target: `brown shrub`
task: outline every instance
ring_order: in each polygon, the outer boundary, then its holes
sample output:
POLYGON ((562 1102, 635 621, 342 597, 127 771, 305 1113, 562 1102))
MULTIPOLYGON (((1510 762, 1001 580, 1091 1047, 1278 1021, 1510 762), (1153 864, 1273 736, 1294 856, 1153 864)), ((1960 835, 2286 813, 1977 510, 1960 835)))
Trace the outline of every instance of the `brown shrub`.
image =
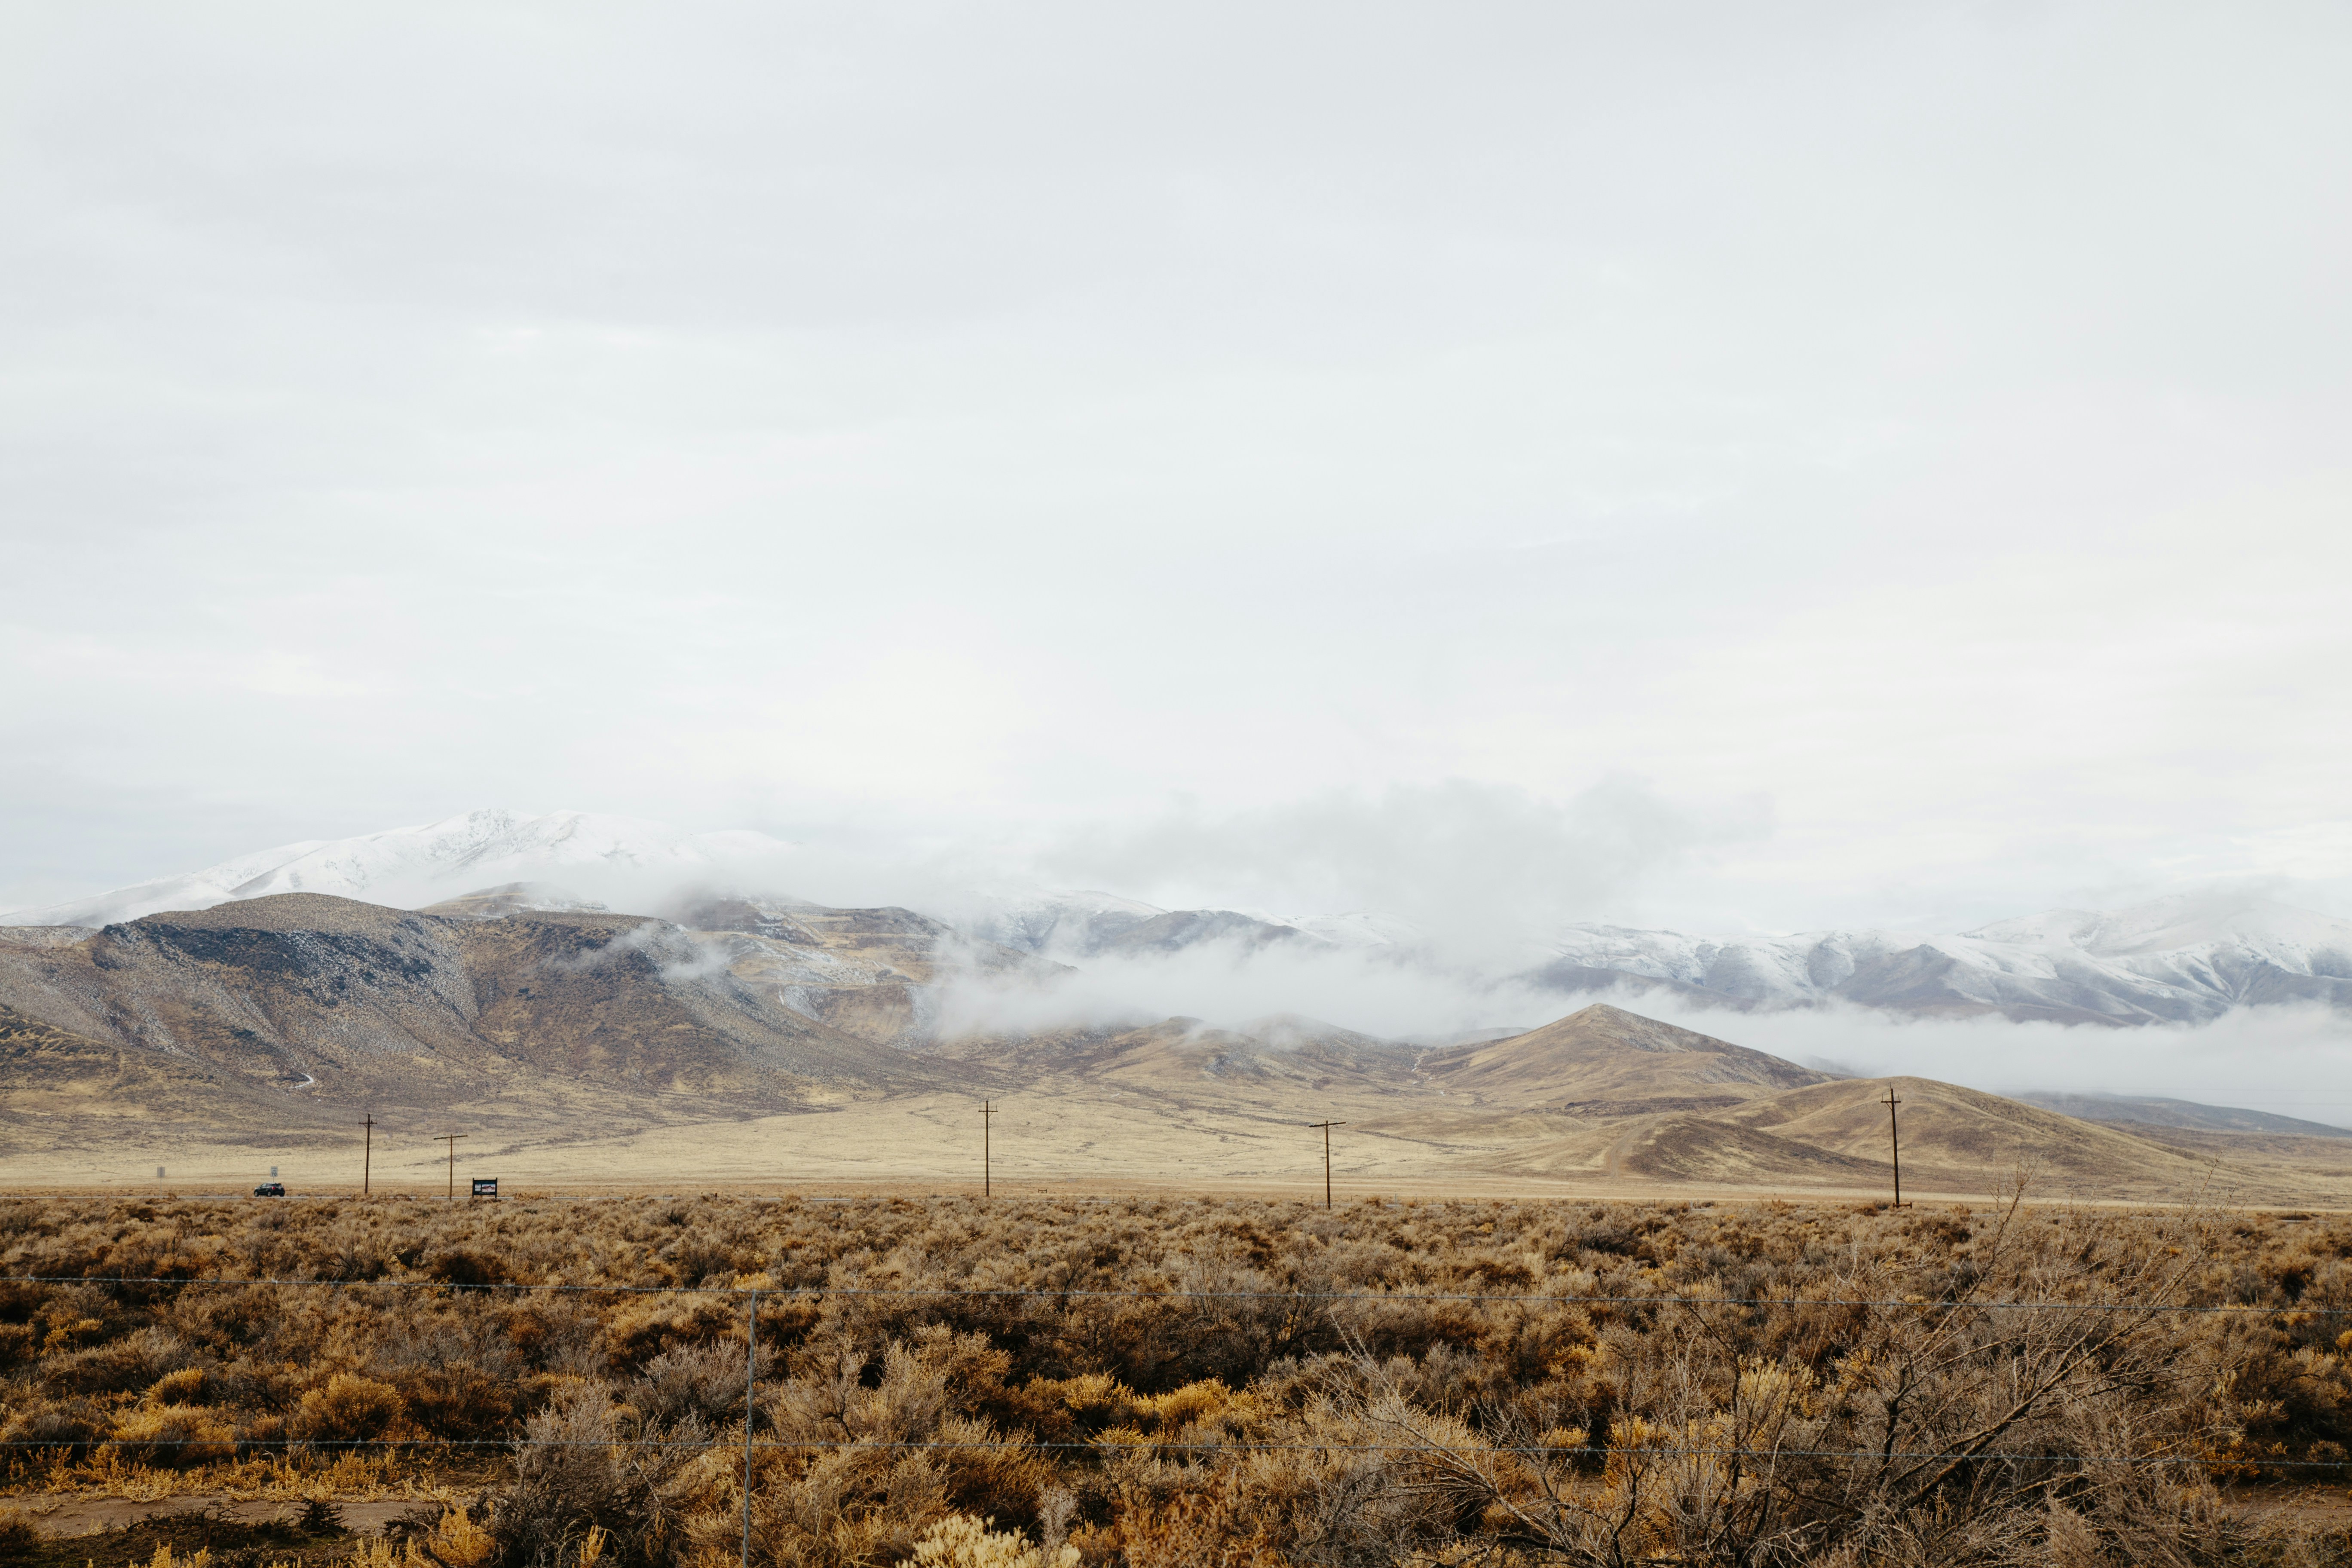
POLYGON ((419 1432, 436 1437, 473 1440, 497 1436, 508 1428, 514 1415, 519 1386, 471 1367, 456 1364, 438 1368, 407 1368, 392 1374, 389 1381, 398 1408, 419 1432))
POLYGON ((104 1434, 108 1425, 102 1414, 85 1401, 51 1402, 36 1395, 23 1396, 9 1412, 5 1424, 0 1424, 0 1439, 15 1448, 54 1448, 70 1453, 84 1449, 104 1434))
POLYGON ((382 1438, 404 1411, 400 1392, 391 1384, 353 1373, 338 1372, 323 1385, 305 1392, 289 1429, 298 1439, 322 1444, 363 1442, 382 1438))
POLYGON ((177 1469, 226 1460, 235 1456, 235 1433, 228 1424, 210 1412, 186 1405, 158 1408, 139 1408, 126 1413, 115 1423, 105 1446, 128 1463, 177 1469))
POLYGON ((604 1327, 604 1339, 613 1366, 622 1370, 635 1369, 660 1353, 682 1344, 700 1342, 732 1331, 740 1334, 745 1315, 744 1306, 730 1298, 709 1296, 642 1296, 626 1298, 608 1313, 604 1327))
POLYGON ((13 1564, 31 1561, 41 1542, 40 1531, 32 1515, 13 1508, 0 1508, 0 1564, 13 1564))
POLYGON ((675 1483, 698 1458, 693 1450, 628 1439, 620 1430, 603 1389, 580 1384, 529 1420, 528 1445, 519 1451, 512 1481, 494 1496, 488 1530, 496 1543, 498 1561, 510 1568, 555 1568, 579 1559, 581 1544, 593 1531, 610 1547, 612 1562, 627 1566, 674 1563, 687 1544, 688 1519, 675 1483))
POLYGON ((284 1417, 270 1414, 254 1416, 243 1422, 238 1430, 239 1450, 248 1456, 257 1455, 275 1457, 283 1453, 289 1439, 289 1423, 284 1417))
POLYGON ((468 1509, 462 1507, 446 1510, 425 1543, 425 1551, 443 1568, 483 1568, 495 1558, 498 1548, 497 1537, 471 1519, 468 1509))
POLYGON ((739 1550, 746 1302, 741 1296, 604 1293, 761 1268, 754 1549, 764 1563, 897 1564, 950 1514, 1045 1539, 1048 1497, 1069 1540, 1096 1563, 1591 1560, 1596 1540, 1566 1507, 1641 1504, 1609 1528, 1625 1550, 1763 1564, 1869 1552, 1992 1565, 2084 1558, 2220 1561, 2248 1550, 2205 1485, 2331 1473, 2352 1442, 2352 1218, 2232 1224, 2183 1215, 1719 1205, 1432 1203, 1335 1210, 1245 1201, 709 1201, 454 1207, 393 1200, 300 1210, 207 1205, 0 1204, 5 1268, 23 1274, 103 1273, 124 1258, 201 1263, 199 1286, 39 1285, 0 1292, 21 1358, 0 1375, 10 1440, 162 1454, 177 1420, 201 1451, 244 1445, 569 1436, 566 1447, 525 1449, 481 1522, 510 1567, 572 1568, 593 1530, 615 1563, 658 1565, 739 1550), (1948 1472, 1879 1473, 1855 1456, 1957 1443, 1991 1421, 1998 1447, 1948 1472), (2017 1418, 1994 1409, 1995 1370, 2050 1376, 2017 1418), (385 1284, 299 1290, 240 1279, 277 1268, 385 1284), (2122 1314, 2117 1306, 2171 1303, 2252 1308, 2233 1314, 2122 1314), (1714 1451, 1746 1445, 1785 1456, 1768 1478, 1714 1451), (2058 1311, 2000 1310, 2020 1300, 2067 1303, 2058 1311), (556 1278, 588 1290, 527 1293, 556 1278))
POLYGON ((503 1282, 507 1276, 504 1267, 495 1255, 465 1247, 450 1247, 435 1255, 424 1269, 425 1278, 456 1286, 474 1288, 491 1286, 503 1282))
POLYGON ((209 1373, 202 1367, 188 1367, 168 1373, 160 1379, 147 1391, 146 1401, 152 1405, 202 1405, 211 1403, 212 1387, 209 1373))

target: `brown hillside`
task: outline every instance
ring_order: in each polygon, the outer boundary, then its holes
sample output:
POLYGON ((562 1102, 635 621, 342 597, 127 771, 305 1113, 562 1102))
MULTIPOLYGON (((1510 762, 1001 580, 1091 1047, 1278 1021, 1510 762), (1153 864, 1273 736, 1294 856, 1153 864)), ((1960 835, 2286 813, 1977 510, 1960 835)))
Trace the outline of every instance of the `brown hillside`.
POLYGON ((1276 1016, 1228 1029, 1214 1028, 1198 1019, 1176 1016, 1149 1026, 1052 1031, 1010 1040, 984 1037, 940 1043, 940 1055, 994 1063, 1024 1078, 1073 1079, 1108 1085, 1117 1089, 1195 1096, 1222 1089, 1250 1102, 1275 1104, 1289 1089, 1324 1090, 1338 1086, 1391 1094, 1410 1087, 1411 1049, 1297 1016, 1276 1016))
POLYGON ((1903 1163, 1906 1188, 1987 1192, 2021 1169, 2030 1170, 2045 1196, 2075 1190, 2185 1199, 2207 1184, 2214 1173, 2211 1163, 2116 1127, 2078 1120, 1985 1092, 1929 1079, 1905 1078, 1832 1081, 1795 1089, 1709 1115, 1709 1121, 1747 1132, 1761 1132, 1870 1165, 1883 1173, 1888 1170, 1888 1111, 1884 1100, 1891 1085, 1898 1096, 1903 1163))
POLYGON ((524 1121, 628 1106, 663 1120, 729 1117, 937 1084, 941 1071, 793 1010, 781 988, 735 973, 751 938, 707 940, 644 916, 527 911, 495 919, 453 919, 300 893, 142 918, 65 944, 0 942, 0 1005, 93 1042, 193 1062, 225 1084, 244 1084, 281 1097, 273 1110, 230 1097, 218 1110, 233 1125, 257 1116, 299 1119, 299 1105, 331 1104, 345 1121, 367 1108, 503 1105, 524 1121))
POLYGON ((235 1139, 245 1130, 265 1126, 282 1132, 339 1129, 341 1117, 292 1095, 257 1086, 188 1058, 91 1039, 0 1006, 0 1155, 192 1135, 235 1139))
POLYGON ((1825 1149, 1813 1144, 1703 1116, 1667 1116, 1644 1127, 1612 1151, 1617 1172, 1660 1180, 1747 1185, 1809 1185, 1872 1186, 1887 1181, 1887 1164, 1825 1149))
POLYGON ((1235 1030, 1211 1029, 1193 1019, 1175 1018, 1116 1037, 1097 1059, 1098 1074, 1118 1082, 1159 1083, 1174 1089, 1206 1079, 1229 1085, 1290 1086, 1319 1091, 1342 1083, 1361 1087, 1401 1080, 1410 1055, 1351 1032, 1294 1018, 1268 1020, 1235 1030))
POLYGON ((1430 1055, 1421 1068, 1430 1082, 1453 1093, 1598 1114, 1698 1110, 1737 1104, 1761 1095, 1826 1081, 1825 1076, 1773 1056, 1598 1003, 1527 1034, 1430 1055))

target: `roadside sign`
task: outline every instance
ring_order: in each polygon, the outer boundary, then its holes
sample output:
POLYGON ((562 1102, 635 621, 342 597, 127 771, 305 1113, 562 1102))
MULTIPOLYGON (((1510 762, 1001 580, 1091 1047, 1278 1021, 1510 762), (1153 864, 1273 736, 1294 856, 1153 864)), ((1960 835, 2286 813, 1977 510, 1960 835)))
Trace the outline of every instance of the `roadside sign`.
POLYGON ((471 1192, 472 1197, 496 1199, 498 1195, 498 1178, 472 1178, 471 1192))

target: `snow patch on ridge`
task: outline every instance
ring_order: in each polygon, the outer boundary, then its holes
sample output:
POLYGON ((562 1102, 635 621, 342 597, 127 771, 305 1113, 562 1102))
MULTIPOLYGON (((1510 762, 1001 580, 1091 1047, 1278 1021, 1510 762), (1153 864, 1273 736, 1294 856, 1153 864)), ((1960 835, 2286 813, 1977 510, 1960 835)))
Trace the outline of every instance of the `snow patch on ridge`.
POLYGON ((2257 897, 2184 893, 2112 911, 2054 910, 1955 934, 1891 931, 1802 932, 1781 936, 1717 938, 1597 924, 1570 927, 1540 976, 1591 984, 1599 972, 1669 984, 1744 1005, 1806 1005, 1838 1000, 1910 1010, 1993 1009, 2025 1015, 2121 1024, 2204 1019, 2244 1004, 2309 1000, 2352 1005, 2352 923, 2257 897))
POLYGON ((686 836, 657 824, 623 816, 565 811, 533 816, 489 809, 339 840, 310 840, 240 858, 182 876, 159 879, 79 900, 9 912, 0 923, 101 926, 163 910, 197 910, 232 900, 292 892, 322 893, 409 908, 498 883, 526 882, 551 873, 673 876, 717 873, 747 861, 788 853, 791 847, 764 834, 741 830, 686 836))

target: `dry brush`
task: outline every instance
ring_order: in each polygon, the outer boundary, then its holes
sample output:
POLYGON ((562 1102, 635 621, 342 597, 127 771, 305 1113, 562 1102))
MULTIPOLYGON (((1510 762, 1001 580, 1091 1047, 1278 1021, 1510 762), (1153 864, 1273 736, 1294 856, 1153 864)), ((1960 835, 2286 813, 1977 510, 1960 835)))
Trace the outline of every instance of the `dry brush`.
POLYGON ((2352 1416, 2352 1223, 2303 1216, 1577 1202, 1359 1204, 1334 1211, 1250 1201, 761 1201, 201 1203, 14 1200, 1 1205, 0 1354, 9 1485, 21 1491, 106 1488, 404 1493, 472 1510, 402 1548, 446 1568, 668 1568, 752 1557, 763 1564, 1019 1564, 2283 1562, 2336 1550, 2324 1533, 2249 1526, 2216 1487, 2343 1477, 2352 1416))

